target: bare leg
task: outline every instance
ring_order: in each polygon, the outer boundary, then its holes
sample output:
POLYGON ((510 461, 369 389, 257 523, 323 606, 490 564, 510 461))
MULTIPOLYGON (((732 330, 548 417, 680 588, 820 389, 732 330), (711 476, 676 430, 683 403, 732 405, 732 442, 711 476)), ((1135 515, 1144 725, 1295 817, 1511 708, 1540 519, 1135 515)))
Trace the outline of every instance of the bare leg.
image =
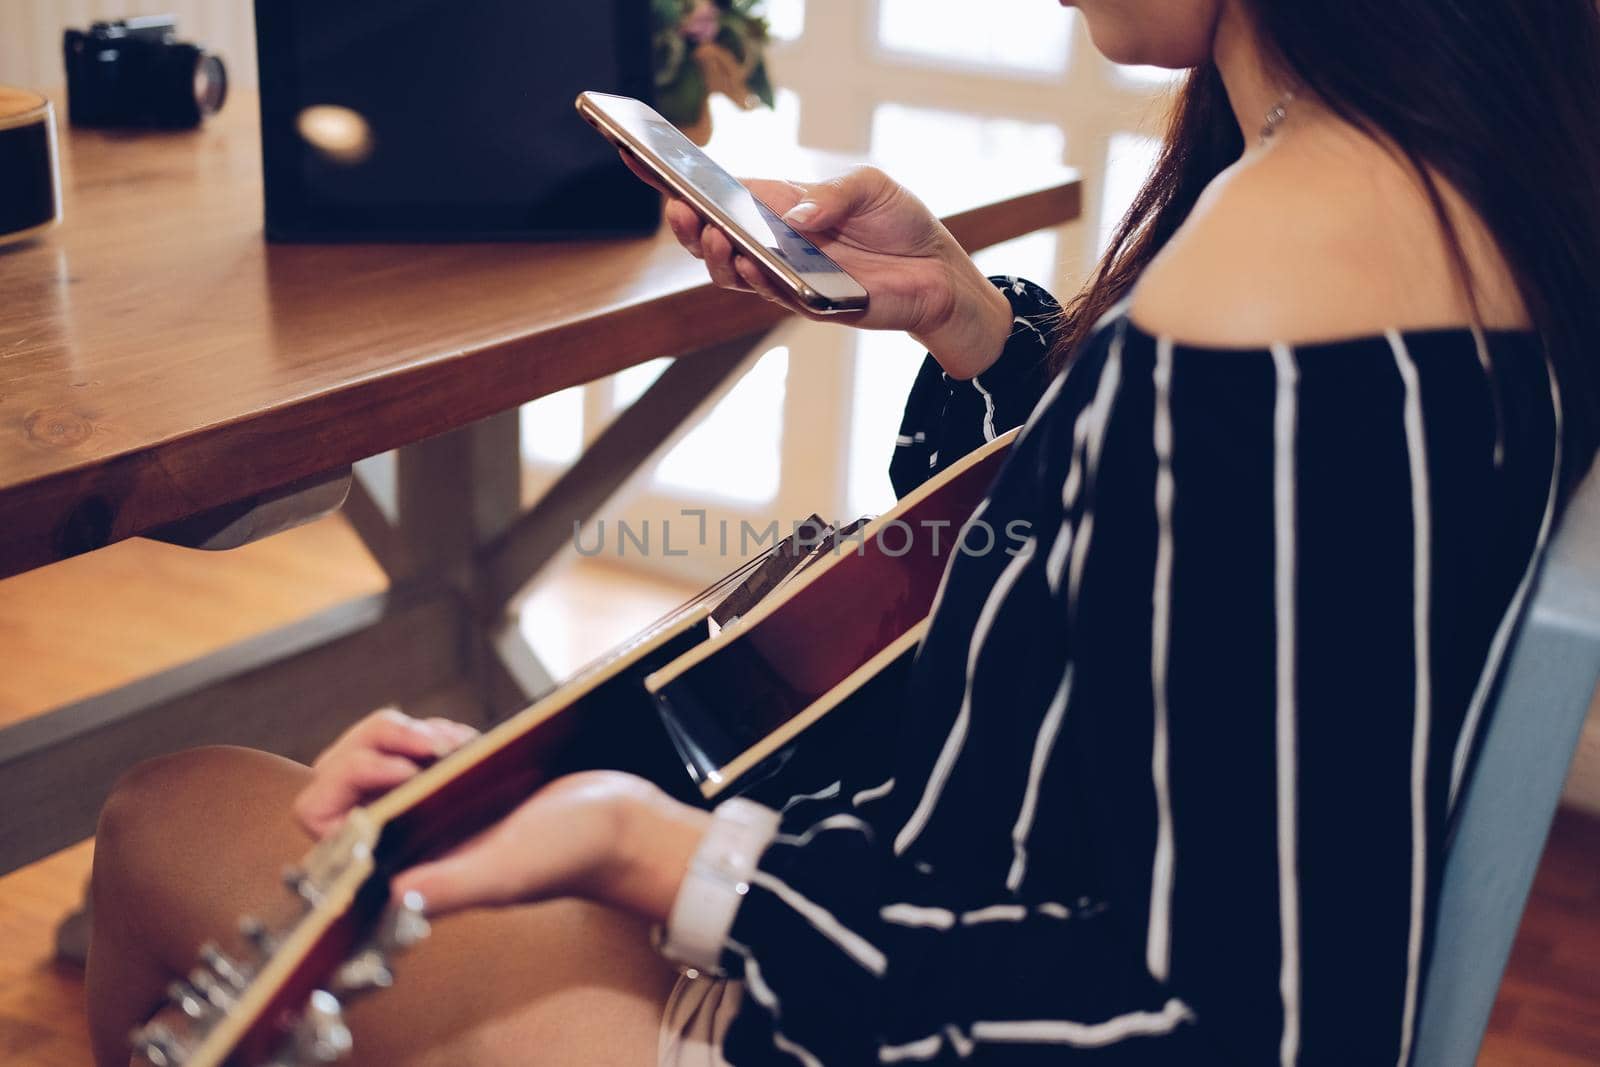
MULTIPOLYGON (((210 938, 229 946, 238 917, 281 907, 280 871, 308 850, 309 842, 288 816, 289 804, 310 773, 300 764, 244 749, 208 748, 153 760, 130 773, 108 802, 99 827, 92 889, 96 921, 88 968, 89 1013, 95 1053, 101 1067, 128 1063, 127 1034, 160 1007, 165 984, 191 967, 197 947, 210 938)), ((355 1004, 349 1014, 357 1050, 350 1063, 411 1067, 517 1065, 654 1065, 660 1015, 675 974, 651 949, 641 923, 605 909, 577 901, 450 917, 436 924, 434 934, 398 962, 396 986, 355 1004)))

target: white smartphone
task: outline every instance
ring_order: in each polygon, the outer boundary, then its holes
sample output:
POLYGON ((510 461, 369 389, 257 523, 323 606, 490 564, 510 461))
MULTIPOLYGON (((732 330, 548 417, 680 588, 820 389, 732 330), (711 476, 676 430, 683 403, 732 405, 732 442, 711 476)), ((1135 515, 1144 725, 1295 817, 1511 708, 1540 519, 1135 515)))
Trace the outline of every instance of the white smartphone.
POLYGON ((667 187, 724 231, 739 250, 764 266, 777 281, 808 309, 823 314, 858 311, 868 307, 868 294, 865 288, 697 147, 659 113, 636 98, 585 91, 578 96, 576 107, 582 117, 620 148, 624 148, 667 187))

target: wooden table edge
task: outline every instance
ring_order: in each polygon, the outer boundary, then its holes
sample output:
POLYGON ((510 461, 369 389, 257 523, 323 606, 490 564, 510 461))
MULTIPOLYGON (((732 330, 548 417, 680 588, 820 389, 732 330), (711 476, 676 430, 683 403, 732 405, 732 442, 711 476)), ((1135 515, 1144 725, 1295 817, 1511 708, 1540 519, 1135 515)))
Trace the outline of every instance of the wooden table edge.
MULTIPOLYGON (((226 506, 371 456, 423 440, 564 389, 590 382, 659 357, 679 357, 776 326, 787 313, 746 294, 726 292, 709 284, 624 308, 608 317, 608 350, 627 355, 600 360, 589 350, 594 324, 581 319, 375 373, 232 420, 217 422, 140 449, 90 458, 41 478, 15 483, 0 494, 0 577, 6 577, 155 530, 211 508, 226 506), (238 463, 239 476, 228 500, 195 501, 184 491, 185 471, 220 462, 238 463), (290 436, 304 434, 309 424, 328 438, 323 451, 275 447, 290 436), (540 351, 538 385, 530 383, 526 356, 533 347, 540 351), (498 382, 497 390, 455 388, 470 377, 498 382), (330 409, 345 410, 367 411, 365 418, 333 420, 330 409), (426 392, 434 398, 430 405, 407 407, 404 398, 426 392), (438 394, 453 394, 454 403, 440 404, 438 394), (552 377, 551 366, 576 372, 552 377), (41 524, 36 514, 42 510, 51 517, 41 524), (22 501, 34 515, 18 514, 22 501), (660 327, 667 319, 676 327, 669 332, 660 327)), ((945 216, 945 224, 970 252, 1081 217, 1082 178, 1064 167, 1056 180, 1001 203, 982 205, 945 216)))

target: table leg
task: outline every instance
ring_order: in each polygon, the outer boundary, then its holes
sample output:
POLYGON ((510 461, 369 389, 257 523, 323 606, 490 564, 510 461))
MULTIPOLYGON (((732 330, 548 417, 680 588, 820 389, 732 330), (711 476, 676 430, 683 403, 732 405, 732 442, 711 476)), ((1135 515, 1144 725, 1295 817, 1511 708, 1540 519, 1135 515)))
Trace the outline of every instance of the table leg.
POLYGON ((395 523, 397 507, 395 499, 394 479, 395 453, 386 453, 357 463, 354 467, 351 485, 342 509, 344 515, 377 563, 392 582, 417 571, 418 565, 395 523))
MULTIPOLYGON (((767 331, 676 360, 638 400, 616 417, 561 478, 530 508, 481 545, 476 557, 474 597, 484 627, 482 649, 491 682, 486 689, 489 713, 495 720, 521 709, 554 686, 551 676, 527 642, 515 616, 513 602, 547 564, 571 544, 578 524, 589 520, 635 474, 679 436, 700 404, 738 374, 761 352, 767 331)), ((498 525, 504 514, 496 511, 489 517, 498 525)))
POLYGON ((495 537, 511 523, 521 510, 520 412, 511 410, 401 449, 396 453, 394 491, 397 530, 414 555, 418 571, 440 575, 467 593, 473 587, 477 547, 495 537))
POLYGON ((478 562, 482 575, 482 591, 488 602, 504 609, 556 555, 573 542, 575 523, 591 518, 651 456, 673 439, 702 401, 738 373, 764 348, 765 331, 675 361, 634 404, 618 416, 532 508, 481 549, 478 562))
POLYGON ((760 349, 766 331, 676 360, 641 398, 618 416, 530 511, 521 510, 520 412, 513 410, 359 464, 344 511, 397 590, 422 580, 453 588, 470 608, 472 633, 465 661, 469 683, 477 692, 486 722, 493 722, 528 705, 555 686, 553 677, 521 634, 511 603, 546 564, 570 544, 576 524, 591 518, 622 485, 681 432, 699 405, 738 373, 760 349))
POLYGON ((523 706, 552 686, 551 679, 531 652, 506 658, 496 651, 495 639, 501 614, 485 608, 476 560, 479 547, 509 527, 521 510, 520 413, 514 409, 358 465, 348 514, 355 528, 398 589, 420 582, 437 583, 452 589, 467 608, 469 633, 463 659, 464 678, 478 706, 472 720, 485 725, 508 711, 523 706))

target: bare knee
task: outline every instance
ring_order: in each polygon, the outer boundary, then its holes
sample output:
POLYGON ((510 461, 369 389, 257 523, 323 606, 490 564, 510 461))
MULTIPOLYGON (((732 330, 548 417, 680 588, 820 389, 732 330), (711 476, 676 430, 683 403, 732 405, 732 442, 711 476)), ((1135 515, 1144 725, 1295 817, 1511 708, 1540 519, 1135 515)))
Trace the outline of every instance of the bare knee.
POLYGON ((196 788, 209 790, 223 783, 231 783, 249 789, 252 779, 303 773, 303 766, 293 761, 264 751, 239 746, 213 745, 188 749, 148 759, 134 766, 115 783, 108 798, 107 807, 132 803, 161 803, 162 799, 193 792, 196 788))
POLYGON ((298 765, 270 754, 234 746, 205 746, 148 759, 129 770, 115 783, 101 811, 96 832, 96 858, 121 855, 130 850, 141 852, 155 839, 178 833, 218 805, 238 802, 229 790, 251 790, 253 781, 265 773, 274 777, 298 765))
POLYGON ((95 885, 101 888, 107 880, 127 873, 126 862, 146 852, 147 840, 159 831, 155 829, 174 815, 174 794, 189 791, 196 773, 195 766, 213 762, 212 753, 225 750, 202 748, 166 755, 141 762, 124 774, 113 786, 100 812, 95 835, 95 885))
POLYGON ((299 764, 270 754, 238 747, 209 746, 161 756, 136 765, 115 784, 101 811, 96 836, 93 888, 97 906, 104 897, 156 894, 204 863, 218 846, 243 834, 247 839, 274 828, 281 833, 289 802, 308 772, 299 764))
POLYGON ((155 813, 168 806, 168 786, 181 786, 195 777, 197 764, 202 767, 212 762, 218 753, 229 754, 232 749, 208 747, 188 750, 161 756, 141 762, 122 775, 112 787, 101 810, 95 835, 99 851, 103 852, 121 842, 155 813))

